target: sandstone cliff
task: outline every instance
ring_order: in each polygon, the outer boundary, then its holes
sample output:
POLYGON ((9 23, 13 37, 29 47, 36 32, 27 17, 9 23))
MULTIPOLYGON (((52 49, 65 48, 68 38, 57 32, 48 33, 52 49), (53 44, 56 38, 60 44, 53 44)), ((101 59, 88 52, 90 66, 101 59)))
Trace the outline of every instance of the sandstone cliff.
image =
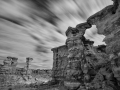
POLYGON ((55 48, 52 49, 53 53, 54 53, 53 57, 54 59, 52 76, 53 80, 58 80, 63 83, 64 87, 65 87, 69 90, 117 90, 120 86, 120 82, 119 84, 120 78, 120 63, 119 59, 120 55, 120 29, 120 1, 118 0, 113 0, 113 5, 110 5, 98 12, 88 18, 85 23, 78 24, 75 28, 69 27, 68 28, 66 32, 67 39, 65 45, 55 48), (99 34, 105 35, 105 37, 103 41, 107 44, 105 45, 100 45, 96 47, 92 45, 95 42, 86 39, 84 36, 86 29, 90 28, 93 26, 91 25, 96 25, 99 34), (66 56, 65 57, 65 58, 62 57, 66 56))

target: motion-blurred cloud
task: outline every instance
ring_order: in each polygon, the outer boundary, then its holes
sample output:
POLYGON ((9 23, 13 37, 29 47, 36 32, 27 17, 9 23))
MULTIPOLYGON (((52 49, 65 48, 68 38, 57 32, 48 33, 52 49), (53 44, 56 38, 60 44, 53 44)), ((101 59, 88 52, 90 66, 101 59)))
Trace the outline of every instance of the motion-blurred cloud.
MULTIPOLYGON (((1 0, 0 3, 0 58, 1 56, 3 60, 4 59, 3 57, 11 56, 15 56, 19 58, 18 63, 19 61, 18 65, 19 67, 23 67, 25 63, 25 59, 26 57, 30 57, 34 58, 34 59, 31 64, 31 68, 38 68, 43 69, 52 68, 52 56, 51 48, 59 46, 65 44, 66 36, 65 37, 65 32, 69 26, 75 27, 77 24, 85 22, 88 17, 100 10, 106 6, 112 4, 112 0, 1 0)), ((85 36, 85 37, 95 41, 94 45, 103 44, 102 40, 103 40, 104 36, 100 35, 97 34, 97 30, 95 26, 91 27, 93 28, 87 30, 85 36)))

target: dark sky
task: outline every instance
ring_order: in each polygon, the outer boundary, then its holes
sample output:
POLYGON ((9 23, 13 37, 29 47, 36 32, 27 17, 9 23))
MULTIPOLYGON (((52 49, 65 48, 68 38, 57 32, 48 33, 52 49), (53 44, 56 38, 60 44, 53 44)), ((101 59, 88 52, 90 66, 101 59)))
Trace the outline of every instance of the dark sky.
MULTIPOLYGON (((31 57, 34 59, 31 63, 31 68, 47 69, 52 68, 52 59, 53 55, 51 49, 51 48, 66 44, 65 43, 66 38, 65 33, 69 25, 70 26, 75 27, 77 24, 85 22, 88 17, 100 10, 108 5, 112 4, 112 0, 0 0, 0 62, 1 64, 5 57, 10 56, 14 56, 19 58, 18 63, 18 67, 24 67, 25 65, 25 58, 27 57, 31 57)), ((92 27, 92 28, 86 31, 85 37, 95 41, 94 45, 103 44, 102 40, 103 40, 104 36, 100 35, 97 34, 97 30, 95 26, 92 27)))

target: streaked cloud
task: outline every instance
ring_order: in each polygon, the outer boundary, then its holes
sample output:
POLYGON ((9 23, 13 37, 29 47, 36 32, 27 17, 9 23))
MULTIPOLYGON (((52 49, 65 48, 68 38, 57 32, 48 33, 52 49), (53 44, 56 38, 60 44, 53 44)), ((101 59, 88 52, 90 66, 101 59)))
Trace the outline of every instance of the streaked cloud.
MULTIPOLYGON (((112 0, 1 0, 0 3, 0 53, 1 57, 14 56, 19 58, 18 63, 19 61, 18 66, 22 68, 25 64, 25 58, 27 57, 31 57, 35 59, 31 62, 31 68, 41 68, 39 69, 46 68, 52 68, 52 61, 53 55, 51 49, 51 48, 59 46, 65 44, 66 36, 65 37, 65 32, 69 26, 75 27, 77 24, 85 22, 88 17, 100 10, 108 5, 112 4, 112 0)), ((97 34, 97 30, 95 26, 91 27, 93 28, 87 30, 85 36, 85 37, 95 41, 95 45, 102 44, 102 40, 105 37, 97 34)), ((5 58, 0 58, 3 59, 5 58)))

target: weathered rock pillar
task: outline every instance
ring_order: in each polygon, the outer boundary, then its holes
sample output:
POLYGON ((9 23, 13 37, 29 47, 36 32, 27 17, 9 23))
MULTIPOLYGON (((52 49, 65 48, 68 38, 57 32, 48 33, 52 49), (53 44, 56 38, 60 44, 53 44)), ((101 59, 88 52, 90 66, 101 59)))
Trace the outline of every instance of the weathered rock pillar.
POLYGON ((30 63, 33 59, 34 58, 27 57, 26 60, 26 75, 30 75, 30 72, 29 67, 30 63))
POLYGON ((66 36, 68 37, 66 41, 66 43, 68 47, 68 61, 67 70, 67 74, 66 81, 64 81, 64 85, 70 89, 71 90, 77 89, 79 87, 83 80, 81 79, 83 79, 82 76, 82 72, 81 65, 83 64, 82 61, 83 63, 85 59, 84 54, 84 50, 85 48, 82 40, 84 36, 83 36, 87 27, 90 27, 89 24, 85 23, 83 23, 78 25, 77 24, 76 28, 69 27, 67 31, 66 32, 66 36))

